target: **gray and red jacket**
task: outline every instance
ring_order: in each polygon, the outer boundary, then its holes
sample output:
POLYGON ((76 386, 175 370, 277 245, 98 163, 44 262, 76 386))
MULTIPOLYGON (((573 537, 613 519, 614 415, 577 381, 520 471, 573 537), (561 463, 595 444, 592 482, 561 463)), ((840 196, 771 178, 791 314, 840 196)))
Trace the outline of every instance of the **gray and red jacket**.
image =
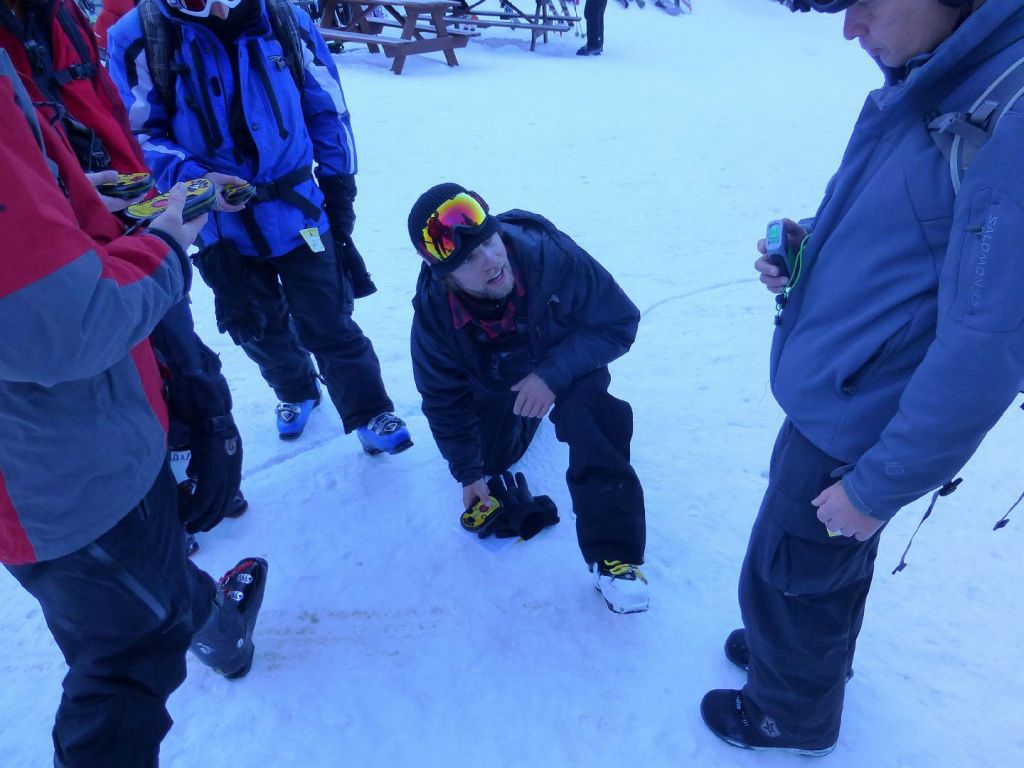
POLYGON ((122 236, 120 223, 108 213, 80 170, 76 158, 46 118, 38 120, 5 52, 0 48, 0 207, 0 374, 0 563, 17 564, 55 558, 79 549, 117 524, 147 494, 165 460, 167 417, 158 368, 147 337, 165 312, 185 294, 186 255, 157 235, 122 236))

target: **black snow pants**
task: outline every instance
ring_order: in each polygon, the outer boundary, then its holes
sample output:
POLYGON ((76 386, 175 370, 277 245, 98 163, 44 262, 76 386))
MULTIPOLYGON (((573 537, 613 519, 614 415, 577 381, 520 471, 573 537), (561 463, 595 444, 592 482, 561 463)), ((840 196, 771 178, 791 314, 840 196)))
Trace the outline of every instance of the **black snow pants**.
MULTIPOLYGON (((601 368, 575 381, 570 388, 558 396, 549 417, 555 427, 557 439, 569 446, 569 464, 566 477, 575 515, 578 540, 584 559, 589 563, 606 559, 638 564, 643 563, 646 537, 645 511, 642 487, 630 463, 630 445, 633 429, 631 405, 609 394, 610 375, 607 368, 601 368)), ((511 411, 517 394, 510 391, 477 403, 485 475, 494 475, 506 470, 523 456, 541 421, 517 416, 511 411)))
POLYGON ((604 17, 608 0, 586 0, 584 7, 584 17, 586 22, 587 34, 587 46, 591 48, 603 47, 604 35, 604 17))
POLYGON ((6 568, 39 601, 47 624, 69 667, 52 734, 56 768, 155 768, 158 764, 159 745, 173 723, 166 709, 167 698, 186 678, 185 654, 195 627, 203 626, 214 604, 215 582, 186 558, 183 528, 177 515, 177 492, 169 467, 165 467, 150 492, 118 525, 82 549, 54 560, 6 568))
POLYGON ((266 317, 267 326, 261 338, 241 345, 246 354, 259 366, 262 375, 282 402, 299 402, 316 397, 315 372, 309 353, 314 356, 332 401, 340 414, 346 434, 364 425, 374 416, 395 409, 385 390, 379 362, 371 343, 353 319, 351 290, 340 274, 330 233, 323 235, 324 252, 314 254, 305 244, 282 256, 263 260, 251 259, 247 266, 251 274, 250 289, 266 317))
POLYGON ((843 536, 829 537, 810 500, 837 480, 831 474, 843 464, 818 450, 786 420, 780 431, 771 458, 769 485, 751 533, 739 583, 739 599, 751 662, 744 696, 756 718, 771 717, 780 732, 779 742, 791 747, 820 748, 833 745, 838 738, 847 672, 851 669, 856 641, 861 627, 880 535, 863 542, 843 536))

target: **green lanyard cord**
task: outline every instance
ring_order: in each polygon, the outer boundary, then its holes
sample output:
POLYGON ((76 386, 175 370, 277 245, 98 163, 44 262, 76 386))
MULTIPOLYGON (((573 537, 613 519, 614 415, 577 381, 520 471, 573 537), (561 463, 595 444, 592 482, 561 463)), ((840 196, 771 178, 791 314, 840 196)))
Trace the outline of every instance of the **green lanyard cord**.
POLYGON ((789 280, 783 289, 776 297, 776 310, 774 322, 776 326, 781 325, 781 316, 788 299, 790 293, 799 281, 802 274, 803 258, 805 248, 810 239, 811 235, 807 233, 801 242, 798 251, 793 263, 794 267, 789 280))

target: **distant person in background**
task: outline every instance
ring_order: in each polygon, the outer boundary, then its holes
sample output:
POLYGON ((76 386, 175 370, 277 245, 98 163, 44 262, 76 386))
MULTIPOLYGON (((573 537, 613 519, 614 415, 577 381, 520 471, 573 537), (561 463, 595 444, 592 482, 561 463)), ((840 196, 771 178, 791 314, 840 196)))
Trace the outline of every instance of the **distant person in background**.
POLYGON ((610 395, 608 364, 630 349, 639 323, 639 312, 608 272, 591 256, 543 217, 519 209, 492 216, 481 197, 456 184, 442 183, 427 190, 413 205, 408 220, 409 235, 422 262, 415 298, 411 341, 414 377, 432 433, 453 477, 461 484, 464 508, 489 501, 488 477, 503 474, 524 455, 543 417, 549 414, 559 440, 569 445, 567 482, 577 520, 579 547, 609 608, 619 614, 648 610, 647 581, 639 567, 644 557, 646 530, 643 491, 629 459, 634 417, 629 404, 610 395))
POLYGON ((102 0, 102 6, 95 21, 94 28, 100 48, 105 50, 107 46, 107 31, 136 5, 136 0, 102 0))
POLYGON ((744 688, 711 690, 700 703, 704 722, 720 738, 737 747, 812 755, 828 755, 835 747, 882 528, 901 508, 938 489, 948 494, 954 478, 1014 399, 1024 378, 1024 130, 1024 102, 1018 101, 975 154, 956 192, 943 146, 984 132, 966 117, 983 92, 1024 56, 1024 3, 1013 0, 783 0, 793 10, 845 13, 843 35, 859 44, 879 64, 885 83, 867 96, 839 166, 813 219, 784 222, 793 267, 785 274, 760 241, 755 268, 765 286, 779 297, 769 374, 773 393, 786 416, 772 452, 767 488, 751 532, 738 583, 743 628, 730 633, 725 645, 726 658, 749 672, 744 688))
POLYGON ((604 30, 604 16, 608 0, 586 0, 584 10, 584 17, 586 21, 587 43, 576 51, 577 56, 598 56, 603 52, 604 30))

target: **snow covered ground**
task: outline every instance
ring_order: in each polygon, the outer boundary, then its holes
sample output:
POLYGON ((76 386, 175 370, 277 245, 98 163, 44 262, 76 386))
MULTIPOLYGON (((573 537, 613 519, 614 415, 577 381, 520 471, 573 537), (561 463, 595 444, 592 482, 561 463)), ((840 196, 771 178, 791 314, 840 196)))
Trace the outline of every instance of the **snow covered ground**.
MULTIPOLYGON (((770 218, 812 214, 865 95, 881 76, 856 44, 842 41, 840 17, 794 16, 766 0, 698 0, 694 15, 670 18, 655 8, 608 6, 604 56, 579 60, 576 37, 557 38, 530 54, 524 31, 489 30, 458 53, 461 66, 448 69, 440 55, 410 58, 400 78, 362 48, 338 56, 362 159, 356 237, 381 291, 357 305, 356 317, 375 343, 398 411, 413 431, 416 448, 397 457, 369 458, 342 431, 330 404, 315 414, 305 435, 292 445, 276 439, 273 395, 244 356, 215 331, 210 294, 199 284, 194 309, 202 334, 223 356, 246 449, 244 489, 252 505, 247 515, 203 536, 197 562, 216 576, 245 554, 265 555, 272 564, 251 676, 227 683, 190 659, 190 678, 169 702, 176 724, 163 746, 164 766, 184 767, 270 766, 402 768, 637 765, 645 768, 804 765, 802 758, 747 753, 724 745, 701 724, 697 703, 709 687, 741 687, 744 677, 721 654, 725 635, 740 622, 734 589, 748 531, 764 488, 770 447, 782 416, 766 385, 773 302, 752 274, 753 245, 770 218), (631 402, 637 415, 633 454, 648 500, 650 613, 626 617, 610 614, 596 593, 579 555, 563 476, 567 455, 547 422, 521 467, 536 490, 553 496, 564 521, 531 541, 493 551, 459 529, 460 494, 432 442, 412 380, 407 341, 418 261, 406 238, 406 213, 420 191, 444 179, 478 190, 497 211, 519 206, 545 214, 606 265, 644 312, 634 350, 613 365, 613 392, 631 402)), ((883 540, 838 748, 826 761, 836 768, 1007 766, 1024 755, 1020 705, 1023 597, 1017 588, 1024 513, 999 533, 991 526, 1022 490, 1019 447, 1024 414, 1010 410, 965 470, 962 489, 941 503, 916 540, 906 572, 889 575, 925 507, 920 501, 895 518, 883 540)), ((49 731, 65 668, 34 603, 6 576, 0 579, 0 766, 29 768, 50 762, 49 731)))

